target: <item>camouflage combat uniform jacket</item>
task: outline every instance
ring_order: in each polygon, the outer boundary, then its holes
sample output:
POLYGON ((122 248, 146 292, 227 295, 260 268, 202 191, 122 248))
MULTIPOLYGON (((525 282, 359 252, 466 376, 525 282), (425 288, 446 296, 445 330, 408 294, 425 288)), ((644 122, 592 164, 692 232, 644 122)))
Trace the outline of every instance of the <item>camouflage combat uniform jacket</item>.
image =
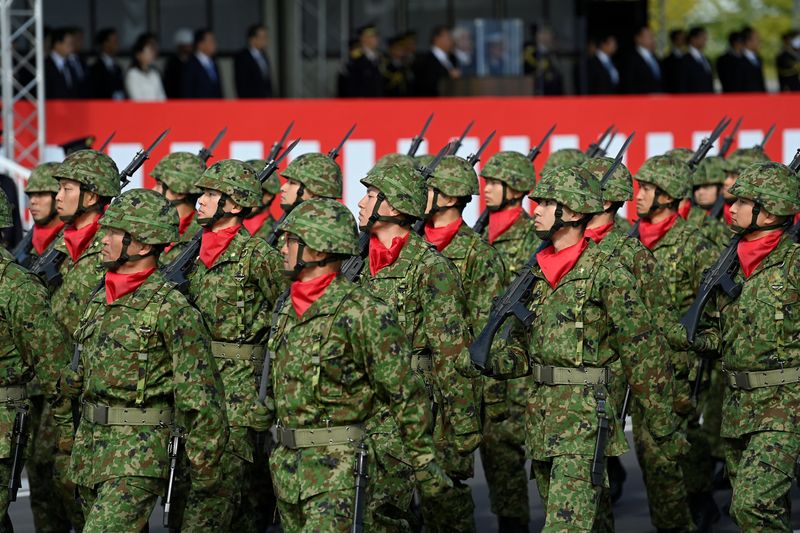
POLYGON ((168 251, 164 251, 159 258, 159 264, 163 266, 170 264, 173 260, 181 254, 187 245, 197 233, 201 231, 202 227, 197 222, 197 217, 195 213, 189 225, 184 233, 180 236, 179 240, 172 244, 168 251))
POLYGON ((252 463, 253 453, 251 440, 247 434, 247 428, 251 426, 250 411, 257 399, 257 381, 260 377, 260 367, 263 360, 263 345, 269 331, 272 307, 284 288, 284 280, 280 255, 260 238, 252 238, 243 225, 228 246, 209 269, 198 259, 195 269, 189 277, 189 290, 192 301, 201 313, 211 335, 213 352, 224 383, 228 420, 232 428, 228 451, 252 463), (221 355, 218 349, 219 343, 243 345, 253 353, 242 351, 243 356, 221 355))
MULTIPOLYGON (((572 269, 563 278, 554 290, 537 266, 532 272, 539 280, 534 284, 528 306, 534 316, 531 328, 515 328, 508 350, 491 365, 493 374, 513 377, 530 373, 532 364, 581 369, 607 367, 619 358, 627 380, 646 412, 647 423, 656 439, 672 434, 680 425, 672 410, 672 375, 670 369, 659 362, 660 357, 651 357, 663 349, 663 339, 653 327, 653 322, 639 294, 633 276, 616 261, 612 260, 590 241, 588 246, 572 269)), ((526 446, 531 459, 543 461, 559 455, 578 455, 591 456, 594 450, 598 426, 597 402, 594 387, 583 385, 549 385, 530 381, 526 422, 526 446)), ((624 435, 618 422, 619 406, 611 399, 605 404, 610 427, 606 456, 620 455, 626 448, 624 435)))
POLYGON ((686 221, 690 225, 700 229, 703 235, 714 244, 719 253, 729 244, 733 234, 728 225, 722 219, 714 219, 708 216, 705 209, 696 206, 692 206, 687 216, 686 221))
MULTIPOLYGON (((184 450, 191 464, 193 483, 213 484, 218 472, 217 467, 227 439, 227 427, 221 383, 210 350, 208 334, 200 315, 159 272, 155 272, 135 291, 107 304, 104 288, 94 295, 82 316, 75 338, 82 346, 77 375, 82 384, 82 403, 86 405, 150 408, 181 412, 188 427, 184 450)), ((117 477, 140 476, 166 479, 169 460, 167 452, 170 430, 168 425, 105 425, 92 422, 83 416, 77 432, 71 458, 69 477, 77 484, 89 487, 117 477)))
MULTIPOLYGON (((438 409, 435 436, 435 443, 439 449, 448 448, 463 456, 474 450, 480 442, 472 438, 480 432, 475 384, 471 379, 463 377, 456 369, 459 356, 467 350, 471 338, 465 316, 464 296, 459 277, 453 265, 412 231, 396 262, 380 270, 374 277, 370 275, 368 258, 360 279, 362 286, 396 310, 399 324, 409 339, 413 358, 431 357, 431 371, 423 370, 426 382, 432 389, 433 397, 438 409), (461 449, 465 442, 470 441, 471 450, 461 449), (463 442, 461 436, 469 438, 463 442)), ((453 465, 442 464, 445 469, 453 465)))
MULTIPOLYGON (((323 434, 326 427, 362 426, 371 434, 372 425, 381 421, 371 420, 386 405, 394 418, 402 441, 395 441, 401 448, 395 450, 396 459, 407 461, 405 450, 409 450, 414 468, 421 468, 434 457, 430 434, 431 414, 427 406, 427 395, 420 380, 414 377, 407 359, 409 346, 392 310, 385 304, 356 285, 338 276, 323 293, 299 318, 290 302, 284 304, 276 317, 276 327, 268 345, 274 357, 271 370, 271 388, 279 427, 291 429, 319 429, 323 434)), ((296 503, 325 492, 353 490, 353 462, 356 442, 294 449, 279 444, 271 453, 270 464, 276 496, 283 501, 296 503)), ((375 460, 373 443, 367 438, 367 444, 375 460)), ((378 457, 376 461, 386 461, 387 457, 378 457)))

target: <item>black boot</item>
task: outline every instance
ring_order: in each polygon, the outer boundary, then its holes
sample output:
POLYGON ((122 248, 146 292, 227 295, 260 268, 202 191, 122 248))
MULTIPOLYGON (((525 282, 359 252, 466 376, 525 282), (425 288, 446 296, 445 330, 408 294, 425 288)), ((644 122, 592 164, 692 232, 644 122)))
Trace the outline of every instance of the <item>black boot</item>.
POLYGON ((529 529, 528 526, 528 522, 518 517, 498 516, 498 529, 499 533, 528 533, 529 529))
POLYGON ((719 521, 720 517, 720 511, 711 493, 709 492, 695 494, 690 496, 689 501, 693 520, 699 533, 710 532, 713 524, 719 521))
POLYGON ((616 503, 621 498, 623 491, 623 486, 627 476, 626 471, 619 457, 607 457, 607 468, 610 486, 610 495, 612 504, 616 503))

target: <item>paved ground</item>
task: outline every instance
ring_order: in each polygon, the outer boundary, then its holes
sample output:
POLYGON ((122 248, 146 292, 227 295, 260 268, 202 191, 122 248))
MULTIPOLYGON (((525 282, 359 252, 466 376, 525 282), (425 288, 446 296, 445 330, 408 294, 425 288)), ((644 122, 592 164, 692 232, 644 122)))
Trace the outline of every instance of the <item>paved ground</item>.
MULTIPOLYGON (((655 530, 650 526, 648 507, 639 469, 633 453, 629 452, 622 459, 628 473, 628 477, 622 498, 615 508, 616 531, 628 533, 651 532, 655 530)), ((476 524, 479 533, 496 531, 496 521, 489 509, 488 491, 479 458, 476 460, 477 476, 472 482, 473 492, 476 508, 476 524)), ((34 531, 27 495, 27 480, 24 480, 23 488, 20 492, 18 501, 11 506, 10 512, 14 527, 15 533, 33 533, 34 531)), ((531 531, 540 531, 544 521, 535 483, 531 481, 529 488, 532 521, 531 531)), ((793 527, 800 531, 800 490, 795 486, 792 491, 793 507, 793 527)), ((161 526, 161 507, 157 505, 150 522, 150 531, 155 533, 167 531, 161 526)), ((713 531, 723 533, 739 531, 728 517, 724 516, 713 531)), ((715 496, 720 507, 727 502, 730 496, 730 492, 718 492, 715 496)))

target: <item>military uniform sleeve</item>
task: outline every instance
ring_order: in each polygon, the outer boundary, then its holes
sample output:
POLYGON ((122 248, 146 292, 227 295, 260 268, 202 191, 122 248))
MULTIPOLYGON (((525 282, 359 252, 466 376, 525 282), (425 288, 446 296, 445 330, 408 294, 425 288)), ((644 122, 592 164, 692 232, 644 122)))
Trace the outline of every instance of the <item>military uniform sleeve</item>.
POLYGON ((254 252, 254 265, 256 265, 253 274, 261 290, 268 300, 270 307, 274 304, 287 285, 286 277, 283 274, 283 262, 279 253, 263 241, 262 245, 258 246, 254 252))
POLYGON ((475 259, 471 263, 464 282, 468 311, 473 331, 473 335, 477 335, 486 324, 491 307, 494 298, 501 295, 507 283, 505 267, 498 253, 488 247, 482 250, 475 250, 475 259))

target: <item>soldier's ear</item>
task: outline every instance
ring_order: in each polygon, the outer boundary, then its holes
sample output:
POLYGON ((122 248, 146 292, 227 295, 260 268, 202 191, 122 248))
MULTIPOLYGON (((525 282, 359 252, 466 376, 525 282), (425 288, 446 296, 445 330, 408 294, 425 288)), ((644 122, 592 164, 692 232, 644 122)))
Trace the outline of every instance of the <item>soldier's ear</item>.
POLYGON ((84 191, 83 199, 84 203, 83 207, 90 207, 98 203, 100 199, 99 195, 96 193, 88 191, 84 191))
POLYGON ((232 214, 236 215, 242 212, 242 206, 241 206, 233 200, 229 198, 227 200, 227 204, 225 204, 230 206, 229 212, 232 214))
POLYGON ((153 251, 153 246, 148 244, 139 243, 140 247, 139 252, 138 250, 137 255, 142 256, 147 256, 147 255, 152 253, 153 251))

